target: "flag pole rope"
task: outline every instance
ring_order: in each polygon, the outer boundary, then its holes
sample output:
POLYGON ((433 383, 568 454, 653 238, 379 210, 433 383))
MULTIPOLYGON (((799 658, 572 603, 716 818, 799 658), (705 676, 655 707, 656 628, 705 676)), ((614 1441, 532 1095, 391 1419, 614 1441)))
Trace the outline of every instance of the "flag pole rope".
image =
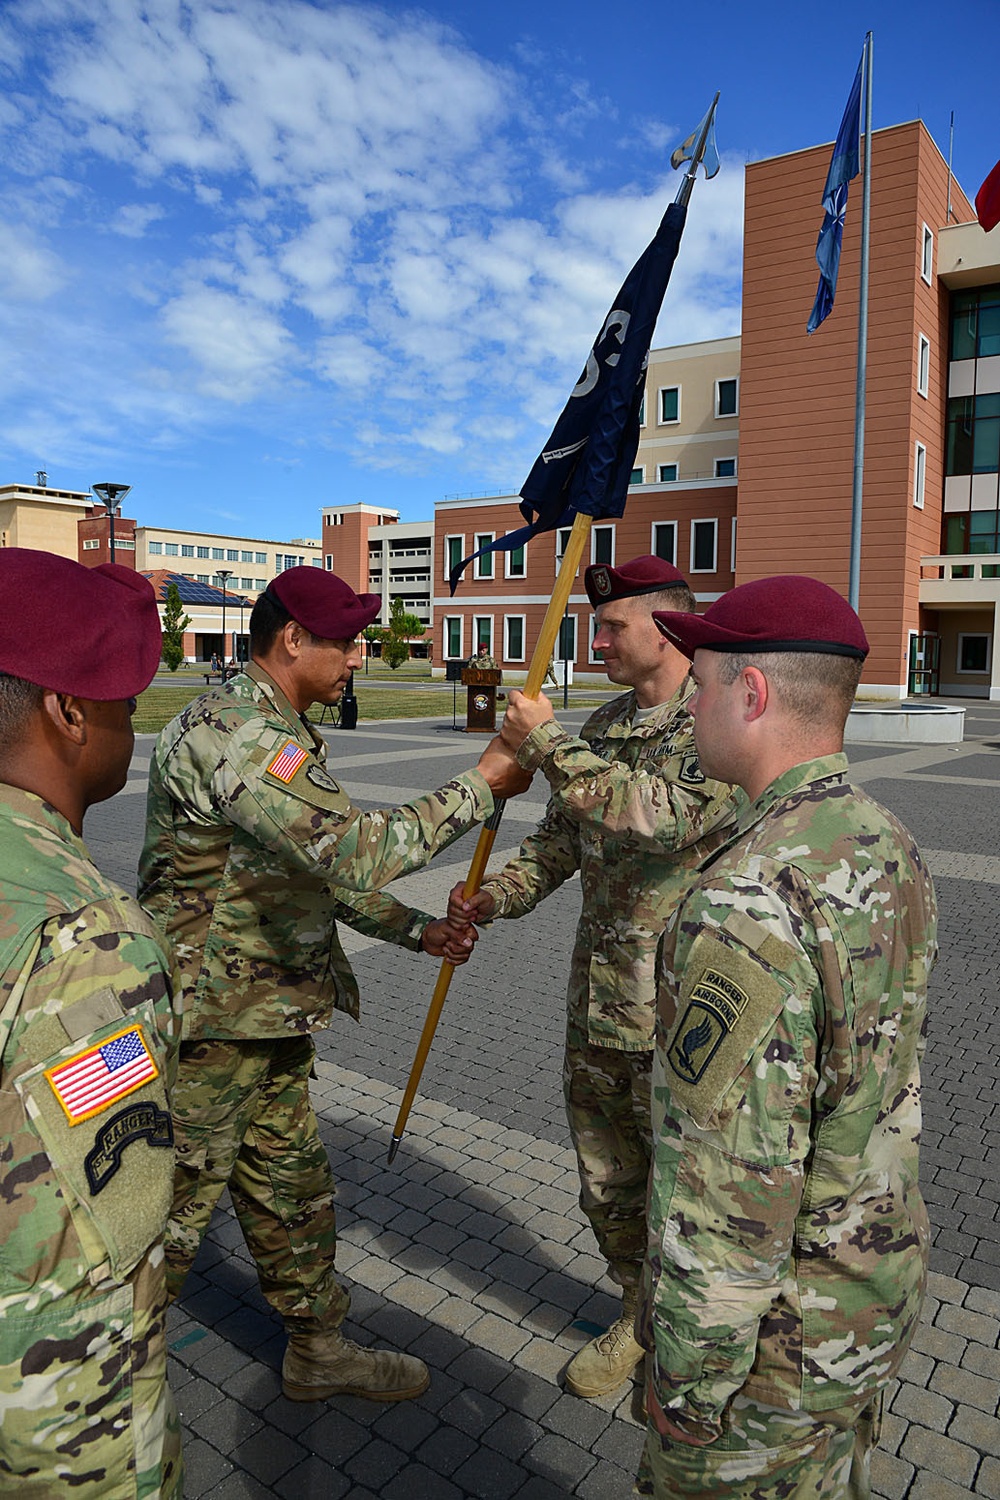
MULTIPOLYGON (((560 568, 532 656, 523 690, 526 697, 534 700, 539 697, 573 585, 589 539, 592 522, 590 515, 576 514, 560 568)), ((393 1161, 400 1145, 455 969, 449 961, 443 959, 429 1006, 395 1124, 388 1153, 388 1163, 393 1161)), ((493 814, 482 827, 463 890, 464 899, 469 900, 480 888, 506 804, 501 800, 496 804, 493 814)))

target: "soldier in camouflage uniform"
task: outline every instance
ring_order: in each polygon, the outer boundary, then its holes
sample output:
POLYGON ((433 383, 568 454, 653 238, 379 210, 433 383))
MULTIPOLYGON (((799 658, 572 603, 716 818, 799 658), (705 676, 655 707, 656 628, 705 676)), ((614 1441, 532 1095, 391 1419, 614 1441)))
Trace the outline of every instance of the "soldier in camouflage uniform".
POLYGON ((877 1438, 882 1394, 898 1369, 917 1322, 924 1290, 929 1235, 918 1183, 919 1071, 928 977, 936 952, 932 881, 910 834, 894 817, 844 780, 843 729, 868 647, 858 616, 832 589, 811 579, 787 577, 743 584, 699 616, 656 615, 669 640, 693 657, 695 738, 706 773, 735 778, 752 800, 732 836, 709 860, 664 937, 653 1086, 654 1155, 649 1216, 648 1289, 643 1331, 649 1349, 648 1436, 637 1491, 671 1500, 868 1500, 870 1449, 877 1438))
POLYGON ((655 950, 664 922, 690 883, 694 869, 736 814, 730 788, 705 779, 697 761, 688 709, 687 661, 663 640, 651 619, 654 607, 694 608, 685 579, 670 563, 647 555, 617 568, 589 567, 584 580, 600 626, 593 647, 602 653, 609 678, 633 688, 591 715, 577 739, 555 724, 548 698, 531 701, 514 692, 504 727, 525 769, 541 768, 553 792, 542 824, 522 845, 518 856, 483 882, 482 891, 467 904, 456 886, 449 909, 456 920, 522 917, 579 869, 583 899, 569 978, 564 1083, 569 1123, 580 1170, 581 1202, 614 1278, 623 1288, 623 1315, 575 1356, 566 1370, 566 1386, 577 1395, 593 1397, 614 1389, 628 1378, 644 1354, 633 1333, 639 1279, 645 1247, 645 1198, 650 1156, 650 1076, 653 1042, 655 950))
POLYGON ((160 658, 160 630, 153 589, 139 574, 115 565, 90 569, 46 553, 13 548, 0 551, 0 588, 8 603, 0 619, 0 831, 5 863, 0 888, 0 1406, 0 1490, 26 1498, 72 1495, 82 1500, 180 1500, 182 1485, 179 1424, 166 1381, 165 1291, 162 1238, 171 1192, 173 1153, 166 1092, 179 1032, 162 946, 135 900, 98 873, 80 836, 85 810, 123 787, 133 746, 130 698, 149 684, 160 658))
POLYGON ((173 953, 175 984, 185 1003, 179 1080, 173 1099, 179 1165, 167 1241, 168 1287, 177 1296, 224 1187, 228 1186, 265 1295, 289 1331, 282 1385, 289 1398, 311 1402, 341 1392, 392 1401, 418 1395, 429 1382, 425 1365, 410 1356, 358 1348, 340 1333, 350 1298, 334 1273, 335 1227, 332 1174, 309 1100, 308 1081, 315 1054, 311 1033, 328 1025, 334 1008, 358 1015, 358 988, 337 937, 336 921, 346 921, 363 932, 461 963, 468 957, 473 937, 399 903, 376 888, 420 866, 493 810, 493 791, 505 797, 529 784, 508 751, 494 741, 476 768, 406 807, 361 814, 325 768, 325 742, 302 716, 311 702, 336 703, 359 658, 355 638, 379 613, 379 595, 360 596, 332 574, 305 567, 281 574, 255 604, 249 625, 255 663, 232 681, 196 699, 159 736, 150 767, 146 839, 140 867, 140 898, 166 935, 173 953))

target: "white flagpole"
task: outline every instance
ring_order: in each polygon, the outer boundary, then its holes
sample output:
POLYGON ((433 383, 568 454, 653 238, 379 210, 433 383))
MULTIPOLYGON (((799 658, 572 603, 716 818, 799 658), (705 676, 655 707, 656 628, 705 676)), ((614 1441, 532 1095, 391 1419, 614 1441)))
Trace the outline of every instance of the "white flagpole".
POLYGON ((849 584, 849 602, 855 610, 859 610, 861 543, 867 360, 870 201, 872 113, 872 69, 873 35, 869 30, 865 43, 864 102, 864 161, 863 166, 857 368, 849 584))

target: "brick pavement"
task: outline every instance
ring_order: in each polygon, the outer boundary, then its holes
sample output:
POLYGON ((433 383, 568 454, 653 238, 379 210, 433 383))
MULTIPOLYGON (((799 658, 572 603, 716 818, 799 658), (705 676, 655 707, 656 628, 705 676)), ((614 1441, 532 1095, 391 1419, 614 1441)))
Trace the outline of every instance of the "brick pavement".
MULTIPOLYGON (((385 1162, 389 1138, 436 968, 388 945, 346 934, 365 1000, 361 1027, 340 1016, 320 1041, 316 1106, 339 1185, 340 1265, 353 1290, 350 1333, 362 1343, 382 1339, 421 1355, 433 1369, 432 1386, 419 1400, 390 1408, 357 1400, 297 1405, 279 1395, 283 1334, 260 1296, 240 1232, 228 1208, 219 1212, 170 1326, 172 1378, 185 1427, 188 1496, 435 1500, 627 1496, 642 1440, 632 1389, 619 1400, 584 1402, 563 1394, 557 1377, 572 1352, 611 1317, 617 1304, 576 1201, 576 1175, 562 1112, 560 1069, 563 988, 579 893, 574 880, 523 923, 499 923, 456 979, 403 1146, 390 1169, 385 1162)), ((922 1178, 934 1230, 931 1289, 922 1323, 891 1401, 874 1472, 879 1500, 954 1500, 971 1495, 1000 1498, 1000 1151, 1000 1040, 994 1027, 999 939, 996 793, 1000 790, 1000 705, 967 704, 966 743, 959 747, 850 746, 853 776, 906 820, 928 853, 941 903, 943 949, 932 990, 925 1081, 926 1126, 922 1178)), ((476 756, 475 744, 440 721, 408 721, 331 735, 331 764, 362 806, 395 802, 437 783, 476 756)), ((127 793, 88 814, 87 839, 99 865, 131 887, 141 831, 149 737, 141 737, 127 793)), ((472 842, 466 840, 393 890, 435 912, 467 864, 472 842)), ((499 843, 511 849, 542 811, 544 783, 508 808, 499 843)))

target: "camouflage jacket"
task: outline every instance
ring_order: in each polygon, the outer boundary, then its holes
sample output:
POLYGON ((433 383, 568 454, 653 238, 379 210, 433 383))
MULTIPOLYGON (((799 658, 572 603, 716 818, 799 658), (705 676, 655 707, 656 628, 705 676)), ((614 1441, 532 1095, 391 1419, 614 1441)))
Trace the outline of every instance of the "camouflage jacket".
POLYGON ((934 886, 910 835, 894 817, 844 780, 847 761, 839 754, 802 764, 779 777, 741 817, 737 834, 708 863, 664 940, 653 1083, 654 1162, 650 1190, 645 1341, 655 1352, 650 1416, 655 1426, 662 1411, 702 1441, 718 1436, 722 1409, 736 1392, 758 1403, 812 1413, 863 1406, 895 1375, 916 1324, 925 1282, 929 1227, 917 1180, 920 1121, 919 1070, 928 977, 936 955, 934 886))
MULTIPOLYGON (((173 1171, 172 1131, 166 1100, 179 1034, 179 1017, 172 1008, 167 960, 153 928, 135 900, 99 874, 82 841, 61 814, 33 794, 3 784, 0 788, 0 836, 5 857, 0 889, 0 1139, 4 1140, 0 1174, 0 1368, 14 1366, 38 1340, 72 1338, 73 1316, 88 1315, 94 1340, 99 1320, 93 1300, 103 1293, 111 1303, 128 1277, 163 1306, 162 1268, 149 1275, 150 1251, 161 1239, 171 1198, 173 1171)), ((135 1317, 151 1312, 136 1296, 135 1317)), ((124 1311, 128 1317, 132 1293, 124 1293, 124 1311)))
POLYGON ((407 806, 362 814, 324 768, 326 744, 260 667, 254 667, 197 698, 159 734, 150 765, 146 836, 139 872, 140 900, 166 935, 173 953, 175 986, 183 996, 184 1037, 277 1037, 327 1026, 334 1006, 358 1017, 358 986, 336 935, 337 917, 371 935, 416 948, 429 918, 376 889, 421 866, 493 809, 493 797, 482 774, 473 769, 407 806))
POLYGON ((666 920, 690 885, 700 860, 713 849, 744 799, 729 787, 703 777, 694 747, 693 724, 686 705, 694 688, 687 682, 641 724, 634 725, 635 693, 621 695, 592 714, 576 739, 552 720, 529 733, 517 756, 526 769, 542 768, 553 792, 541 825, 522 844, 518 856, 482 883, 496 902, 496 916, 508 918, 523 916, 579 869, 582 883, 582 909, 575 938, 568 992, 570 1045, 594 1044, 626 1051, 650 1050, 653 1046, 656 948, 666 920))

